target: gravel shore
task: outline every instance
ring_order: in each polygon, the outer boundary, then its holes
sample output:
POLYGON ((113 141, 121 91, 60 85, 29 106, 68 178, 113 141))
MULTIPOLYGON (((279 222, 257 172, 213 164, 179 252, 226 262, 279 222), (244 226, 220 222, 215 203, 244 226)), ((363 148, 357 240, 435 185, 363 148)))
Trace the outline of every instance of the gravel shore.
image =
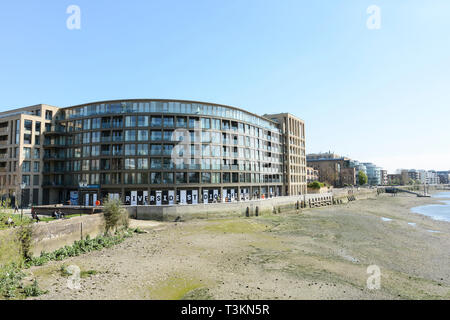
POLYGON ((37 299, 267 299, 450 299, 450 223, 437 221, 421 215, 411 213, 409 208, 425 204, 438 203, 440 199, 420 198, 409 195, 381 195, 375 198, 357 201, 343 205, 305 210, 300 213, 217 220, 201 220, 177 223, 152 223, 138 222, 141 229, 146 229, 149 233, 136 235, 115 247, 39 267, 28 270, 38 280, 41 287, 49 292, 37 299), (70 290, 67 285, 68 278, 60 273, 62 264, 79 266, 86 276, 81 277, 81 290, 70 290), (369 290, 366 285, 368 265, 377 265, 381 271, 381 289, 369 290))

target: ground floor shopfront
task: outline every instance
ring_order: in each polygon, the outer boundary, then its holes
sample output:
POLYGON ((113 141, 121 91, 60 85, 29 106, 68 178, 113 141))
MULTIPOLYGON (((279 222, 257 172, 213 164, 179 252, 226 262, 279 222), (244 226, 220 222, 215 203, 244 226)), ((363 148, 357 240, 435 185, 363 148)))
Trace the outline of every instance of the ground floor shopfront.
POLYGON ((63 203, 73 205, 81 205, 94 206, 100 204, 106 199, 120 199, 124 205, 153 205, 157 206, 162 205, 189 204, 247 201, 257 199, 266 199, 281 196, 283 189, 281 185, 266 185, 264 186, 224 186, 198 187, 157 188, 153 187, 149 188, 105 188, 101 187, 53 190, 49 191, 50 196, 47 204, 63 203))

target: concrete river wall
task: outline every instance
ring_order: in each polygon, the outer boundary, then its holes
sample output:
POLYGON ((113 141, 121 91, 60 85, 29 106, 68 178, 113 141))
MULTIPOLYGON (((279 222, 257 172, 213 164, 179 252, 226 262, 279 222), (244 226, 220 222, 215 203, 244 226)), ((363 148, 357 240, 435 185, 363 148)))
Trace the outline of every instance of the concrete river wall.
POLYGON ((377 189, 367 189, 357 190, 345 189, 337 192, 321 194, 313 194, 284 197, 278 197, 269 199, 244 201, 225 203, 197 204, 193 205, 157 206, 126 206, 131 218, 142 220, 177 221, 184 221, 192 219, 205 218, 217 218, 233 216, 244 217, 299 211, 305 208, 310 208, 345 203, 359 199, 377 196, 377 189))

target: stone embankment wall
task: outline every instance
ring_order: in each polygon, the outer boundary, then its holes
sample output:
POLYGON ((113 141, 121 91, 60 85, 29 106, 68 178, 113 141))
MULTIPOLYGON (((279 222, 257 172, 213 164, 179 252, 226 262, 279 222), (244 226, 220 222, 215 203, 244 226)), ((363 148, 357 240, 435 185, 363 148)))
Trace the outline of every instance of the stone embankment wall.
MULTIPOLYGON (((104 225, 103 214, 96 214, 92 215, 87 215, 64 220, 59 220, 48 222, 33 223, 33 238, 32 251, 34 255, 38 256, 42 251, 51 252, 60 248, 66 245, 70 245, 75 241, 84 238, 88 235, 92 238, 95 237, 104 232, 104 225)), ((3 243, 16 243, 15 238, 18 227, 0 231, 0 249, 2 244, 3 243)))

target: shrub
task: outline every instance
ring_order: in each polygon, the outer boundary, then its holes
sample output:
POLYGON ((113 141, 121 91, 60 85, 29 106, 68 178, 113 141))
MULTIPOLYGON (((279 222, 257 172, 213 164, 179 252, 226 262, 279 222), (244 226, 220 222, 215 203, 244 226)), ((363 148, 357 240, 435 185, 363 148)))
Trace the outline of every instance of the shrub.
POLYGON ((315 182, 312 182, 307 185, 309 187, 307 188, 316 189, 320 189, 325 186, 324 185, 324 184, 318 181, 313 181, 315 182))
POLYGON ((117 231, 119 227, 128 228, 129 224, 129 218, 128 211, 121 206, 120 200, 116 199, 109 199, 104 201, 104 210, 105 229, 105 233, 108 233, 113 230, 117 231))
POLYGON ((36 297, 46 293, 48 292, 41 289, 40 288, 36 279, 35 279, 31 285, 27 286, 24 287, 23 291, 26 297, 36 297))

